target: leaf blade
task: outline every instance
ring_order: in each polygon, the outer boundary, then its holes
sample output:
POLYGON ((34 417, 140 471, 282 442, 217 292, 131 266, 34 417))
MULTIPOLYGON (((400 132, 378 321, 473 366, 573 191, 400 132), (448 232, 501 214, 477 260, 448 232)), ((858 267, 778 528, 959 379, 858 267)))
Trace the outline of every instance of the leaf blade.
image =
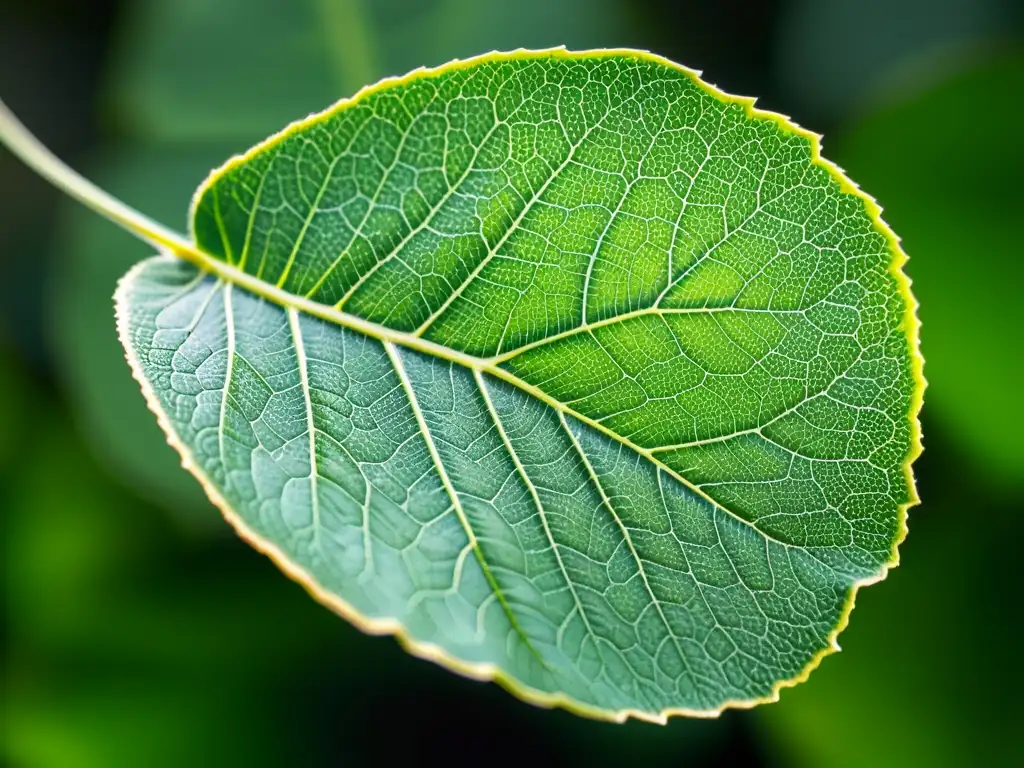
MULTIPOLYGON (((463 296, 462 291, 481 275, 501 248, 517 233, 528 218, 531 204, 538 201, 558 177, 558 172, 550 174, 547 180, 536 185, 539 192, 525 199, 528 203, 509 218, 510 223, 493 240, 496 245, 486 245, 486 237, 480 239, 487 247, 471 270, 464 264, 454 264, 457 275, 462 269, 463 280, 449 283, 453 288, 447 296, 434 299, 434 310, 424 316, 422 308, 412 315, 418 322, 397 318, 392 308, 384 317, 384 324, 376 320, 381 306, 386 306, 394 290, 386 291, 362 306, 368 313, 357 315, 303 296, 302 286, 309 283, 308 268, 305 277, 299 249, 308 233, 327 229, 322 225, 313 226, 314 219, 320 213, 320 204, 330 196, 331 171, 346 157, 344 150, 334 158, 331 170, 310 187, 311 194, 303 199, 312 201, 305 214, 292 217, 300 223, 289 247, 280 250, 284 258, 277 267, 272 267, 269 278, 263 273, 263 259, 253 275, 244 255, 239 259, 245 265, 246 272, 230 265, 230 220, 227 226, 219 214, 209 219, 215 223, 207 232, 207 244, 216 242, 210 238, 215 233, 222 245, 221 252, 227 261, 219 262, 204 254, 217 252, 215 247, 204 248, 202 232, 205 200, 221 201, 221 182, 234 171, 240 175, 249 170, 246 157, 258 164, 265 161, 264 150, 280 151, 279 140, 300 134, 308 128, 317 129, 318 122, 328 118, 320 115, 289 130, 258 147, 248 155, 232 161, 197 192, 194 210, 199 234, 197 251, 204 255, 203 265, 222 278, 271 301, 287 315, 288 324, 294 326, 292 336, 297 339, 303 335, 294 331, 302 321, 298 311, 335 324, 335 333, 343 336, 352 331, 381 343, 382 351, 390 359, 413 411, 413 418, 420 434, 427 437, 427 451, 443 490, 451 501, 451 506, 482 572, 476 575, 490 587, 508 625, 504 637, 508 639, 510 626, 513 634, 519 635, 527 647, 535 642, 519 624, 509 598, 503 596, 508 590, 498 585, 495 571, 489 569, 479 547, 480 540, 474 532, 479 520, 489 521, 489 525, 508 525, 508 520, 501 520, 507 511, 516 505, 508 501, 508 509, 480 503, 481 499, 466 491, 460 491, 457 486, 463 484, 472 488, 478 481, 460 474, 458 484, 448 477, 447 466, 479 462, 451 449, 459 440, 438 443, 430 437, 435 427, 427 426, 427 414, 433 414, 431 418, 442 418, 428 409, 426 412, 417 403, 419 402, 414 377, 411 378, 407 366, 411 363, 426 382, 434 382, 433 366, 447 367, 451 392, 462 386, 466 393, 476 392, 475 421, 486 419, 493 425, 491 440, 499 446, 504 443, 512 466, 506 468, 507 478, 519 474, 526 487, 525 495, 531 497, 537 509, 542 509, 536 500, 542 495, 538 487, 533 488, 523 461, 518 453, 508 448, 513 443, 497 414, 494 402, 489 399, 484 375, 495 378, 495 387, 510 386, 542 409, 550 423, 551 418, 561 422, 561 430, 575 447, 573 449, 582 461, 573 468, 570 464, 563 467, 567 476, 574 472, 590 476, 591 520, 594 508, 605 508, 605 523, 595 525, 611 525, 617 521, 617 529, 636 569, 616 561, 616 567, 642 583, 667 633, 662 641, 672 641, 677 653, 674 656, 663 656, 661 648, 645 648, 641 630, 643 614, 633 616, 633 622, 621 621, 622 616, 615 617, 616 609, 607 601, 604 604, 588 593, 586 599, 579 598, 575 589, 582 584, 586 568, 574 564, 576 583, 566 576, 569 586, 583 622, 583 604, 589 600, 600 607, 588 609, 603 611, 601 618, 605 627, 617 626, 617 631, 628 633, 631 625, 635 640, 622 642, 625 645, 615 648, 616 655, 606 648, 603 656, 596 650, 600 644, 596 639, 593 652, 598 656, 587 658, 581 644, 575 660, 566 656, 565 650, 558 647, 564 640, 563 628, 572 622, 572 614, 563 614, 562 625, 550 622, 546 628, 532 621, 530 630, 550 635, 551 626, 559 626, 554 643, 531 649, 539 664, 534 666, 506 648, 503 652, 490 648, 491 658, 480 667, 465 664, 480 649, 452 652, 451 648, 441 649, 433 641, 424 646, 420 639, 416 639, 416 630, 412 628, 419 619, 398 620, 395 624, 389 617, 383 618, 383 624, 375 624, 373 620, 364 622, 353 617, 363 614, 358 608, 346 607, 339 610, 360 625, 373 630, 376 626, 388 627, 384 631, 396 631, 414 651, 432 658, 442 658, 449 666, 472 674, 503 677, 505 684, 536 703, 559 703, 595 716, 621 720, 630 715, 663 722, 666 713, 717 714, 724 706, 749 706, 761 701, 777 698, 778 690, 803 678, 825 653, 832 650, 837 632, 845 623, 856 587, 882 576, 889 565, 894 564, 895 549, 905 533, 905 510, 915 499, 908 465, 917 452, 916 401, 920 403, 920 364, 916 356, 916 321, 913 314, 913 303, 899 269, 902 257, 894 237, 881 223, 873 203, 861 195, 833 168, 817 157, 816 137, 808 142, 808 136, 800 134, 778 119, 791 135, 809 143, 809 168, 825 169, 824 178, 843 194, 850 195, 852 191, 861 213, 886 243, 882 254, 890 260, 884 266, 891 290, 884 298, 893 306, 902 310, 899 323, 891 338, 884 337, 878 343, 890 342, 897 354, 906 352, 896 379, 902 385, 905 397, 899 400, 899 407, 905 406, 905 431, 891 439, 903 447, 903 461, 888 467, 884 480, 891 485, 897 475, 906 483, 905 487, 895 490, 886 508, 896 513, 884 523, 871 520, 870 515, 857 523, 868 527, 863 540, 873 542, 869 548, 854 542, 849 551, 831 552, 829 539, 836 538, 836 531, 827 531, 823 539, 817 540, 812 537, 794 542, 781 535, 784 532, 788 535, 799 529, 780 527, 773 519, 787 517, 777 511, 763 514, 769 530, 764 530, 766 524, 758 525, 759 517, 751 515, 751 503, 770 510, 780 504, 778 500, 757 496, 755 487, 759 481, 732 480, 723 484, 730 487, 723 491, 722 469, 724 459, 721 456, 704 457, 703 465, 693 462, 693 451, 703 451, 705 442, 726 443, 735 439, 748 440, 739 450, 766 453, 771 445, 791 453, 791 464, 798 461, 798 451, 790 450, 783 442, 793 439, 793 426, 789 435, 776 434, 778 428, 769 437, 760 433, 790 413, 783 410, 781 415, 773 414, 767 423, 757 423, 753 427, 715 424, 719 434, 712 434, 709 440, 657 442, 666 432, 658 427, 658 419, 644 414, 642 405, 633 409, 637 413, 602 413, 594 398, 601 398, 601 381, 597 390, 590 393, 591 403, 585 407, 572 404, 572 399, 552 384, 553 379, 544 377, 543 368, 554 368, 557 375, 568 376, 573 372, 558 369, 558 355, 551 353, 547 356, 556 362, 544 361, 545 345, 549 342, 541 337, 524 343, 524 350, 501 351, 505 332, 498 343, 467 345, 466 343, 452 345, 452 332, 438 331, 435 322, 463 296), (585 441, 594 456, 608 454, 604 468, 606 479, 616 488, 630 488, 628 493, 620 493, 615 497, 628 500, 634 494, 649 499, 647 510, 656 509, 659 502, 671 524, 674 514, 678 521, 697 517, 713 523, 705 532, 714 531, 714 541, 695 544, 679 541, 675 556, 689 572, 697 574, 690 583, 680 578, 686 571, 675 573, 690 591, 684 596, 683 605, 689 601, 703 601, 704 611, 680 616, 674 619, 682 629, 674 627, 648 578, 644 559, 633 544, 629 530, 619 517, 599 476, 597 467, 580 447, 585 441), (781 603, 774 604, 758 595, 758 590, 750 588, 743 579, 749 578, 754 584, 766 574, 778 571, 786 577, 781 580, 799 593, 802 584, 813 583, 816 589, 810 591, 810 602, 795 613, 805 624, 792 634, 805 645, 796 654, 754 642, 748 636, 743 642, 747 647, 738 647, 736 637, 743 633, 742 621, 737 618, 737 606, 743 606, 739 613, 748 612, 747 619, 760 613, 766 627, 775 617, 781 603), (635 477, 622 476, 621 454, 624 449, 633 462, 633 475, 647 477, 643 484, 635 477), (700 642, 694 641, 693 625, 695 615, 703 616, 703 629, 697 633, 703 638, 700 642), (662 449, 675 467, 654 455, 651 446, 662 449), (687 671, 688 686, 680 687, 685 668, 693 664, 699 672, 687 671), (703 483, 690 482, 685 475, 695 472, 705 479, 703 483), (726 541, 744 542, 733 554, 727 549, 726 541), (742 512, 729 510, 723 501, 740 505, 742 512), (626 661, 623 649, 640 649, 626 661), (420 357, 425 354, 432 362, 421 369, 420 357), (738 584, 750 594, 747 596, 730 589, 738 584), (752 432, 763 442, 751 448, 752 432), (714 681, 702 690, 699 677, 714 681), (603 421, 619 418, 612 428, 605 425, 603 421), (665 673, 665 668, 675 670, 676 679, 665 673), (715 562, 700 562, 709 557, 708 550, 716 553, 710 559, 715 562), (658 487, 661 500, 658 502, 652 488, 658 487), (448 461, 442 459, 442 449, 449 452, 448 461), (495 352, 491 356, 480 356, 479 351, 495 352), (709 599, 704 588, 716 590, 709 599), (724 625, 718 614, 729 616, 724 625), (598 664, 598 673, 593 672, 592 662, 598 664), (470 512, 478 522, 470 524, 470 512), (555 659, 557 663, 549 664, 546 659, 555 659), (682 508, 690 510, 688 513, 679 513, 682 508), (687 550, 687 546, 696 546, 696 550, 687 550), (666 495, 665 484, 672 490, 666 495), (526 364, 533 360, 533 370, 526 364), (721 629, 728 626, 732 634, 721 629), (695 572, 692 562, 698 562, 695 572), (518 358, 519 373, 515 372, 518 358), (462 372, 455 373, 457 365, 462 372), (758 554, 764 548, 764 557, 758 554), (715 475, 715 467, 718 467, 718 476, 715 475), (737 685, 736 680, 746 681, 737 685), (628 432, 634 429, 632 438, 628 432), (639 423, 639 432, 634 427, 639 423), (578 429, 569 424, 578 424, 578 429), (728 594, 727 600, 721 594, 728 594)), ((648 355, 643 361, 633 359, 639 354, 661 346, 668 349, 674 346, 680 353, 676 361, 687 357, 683 348, 698 349, 704 355, 702 361, 686 361, 686 365, 714 373, 716 365, 721 370, 715 375, 736 376, 737 372, 729 368, 757 362, 752 352, 759 343, 783 352, 777 356, 786 359, 785 332, 774 348, 765 335, 776 325, 806 342, 807 335, 814 333, 815 321, 804 318, 805 322, 795 331, 782 323, 773 308, 744 306, 743 296, 737 293, 725 306, 692 305, 692 299, 672 299, 673 281, 670 261, 663 288, 657 296, 654 307, 657 310, 661 300, 682 301, 663 311, 650 312, 648 316, 635 315, 644 309, 637 309, 629 298, 622 313, 623 305, 619 300, 619 316, 598 313, 600 319, 588 324, 586 303, 580 306, 583 330, 562 328, 555 333, 557 345, 566 342, 566 336, 573 333, 583 336, 591 357, 603 354, 624 375, 610 386, 630 380, 644 391, 660 384, 649 376, 641 387, 636 378, 646 375, 652 364, 659 364, 648 355), (744 354, 727 359, 721 356, 717 345, 694 344, 694 334, 717 334, 723 340, 723 348, 739 350, 744 354), (737 317, 763 313, 765 326, 751 326, 754 321, 731 321, 731 325, 722 323, 719 316, 734 312, 737 317), (621 333, 624 323, 635 322, 630 333, 621 333), (647 340, 646 345, 636 343, 636 336, 647 340), (666 317, 673 317, 674 327, 666 317), (632 374, 626 366, 632 366, 632 374)), ((515 586, 513 593, 518 613, 523 606, 541 616, 552 609, 550 598, 541 599, 530 594, 520 578, 525 574, 515 573, 516 567, 505 567, 503 562, 501 577, 515 586)), ((552 552, 544 566, 551 572, 559 570, 565 575, 571 570, 562 563, 561 547, 568 546, 566 541, 559 541, 543 511, 539 516, 543 523, 531 536, 547 540, 552 552)), ((317 444, 313 422, 313 397, 308 383, 309 371, 299 362, 299 371, 307 371, 299 377, 307 380, 301 385, 306 403, 304 421, 307 424, 310 478, 316 476, 317 444)), ((817 445, 834 450, 835 446, 814 431, 821 432, 823 416, 809 411, 798 414, 805 434, 802 437, 802 451, 817 445)), ((590 285, 604 235, 612 229, 615 213, 599 224, 603 224, 602 234, 591 256, 586 259, 586 272, 579 272, 584 292, 590 285)), ((288 564, 286 571, 295 576, 294 553, 283 553, 259 534, 243 528, 248 538, 260 541, 258 548, 274 552, 275 559, 281 558, 288 564)), ((318 580, 311 575, 312 570, 299 568, 300 579, 320 599, 334 605, 336 594, 331 589, 317 586, 318 580)), ((124 318, 132 303, 139 301, 132 293, 139 285, 127 280, 119 291, 119 317, 126 326, 134 321, 124 318)), ((370 280, 359 283, 366 274, 382 274, 381 264, 390 260, 389 256, 369 263, 363 276, 351 278, 346 296, 358 296, 362 286, 370 285, 370 280)), ((244 233, 246 247, 240 252, 248 254, 256 206, 243 217, 235 216, 236 222, 245 221, 244 228, 237 226, 231 232, 244 233)), ((714 397, 721 403, 742 404, 738 390, 726 387, 714 397)), ((682 275, 675 283, 686 284, 694 273, 693 265, 710 263, 707 254, 683 268, 682 275)), ((827 461, 842 461, 828 456, 800 455, 804 469, 827 464, 814 464, 827 461)), ((834 302, 822 311, 829 313, 826 321, 840 325, 845 321, 832 315, 840 314, 847 305, 834 302)), ((464 572, 467 548, 462 548, 453 557, 451 568, 461 576, 464 572)), ((616 62, 615 56, 636 60, 638 55, 632 52, 627 56, 622 51, 593 56, 599 63, 616 62)), ((519 53, 502 59, 499 55, 491 58, 506 63, 516 61, 516 55, 529 62, 532 55, 535 60, 543 60, 544 54, 519 53)), ((806 282, 798 299, 799 314, 806 315, 808 307, 802 304, 809 291, 821 290, 806 282)), ((636 605, 636 597, 628 592, 632 587, 619 590, 619 605, 636 605)), ((524 568, 528 552, 514 546, 512 561, 519 562, 520 571, 524 568)), ((685 378, 678 370, 670 375, 668 387, 678 390, 685 378)), ((452 70, 434 70, 432 73, 414 73, 412 83, 430 76, 441 76, 452 70)), ((828 348, 823 358, 833 363, 837 355, 841 356, 841 345, 828 348)), ((463 427, 456 428, 442 419, 439 423, 449 436, 458 436, 463 427)), ((865 488, 880 487, 882 482, 871 478, 856 478, 856 483, 866 484, 865 488)), ((399 247, 390 249, 392 257, 404 247, 400 244, 412 242, 416 235, 390 241, 399 243, 399 247)), ((708 254, 712 254, 727 242, 728 234, 708 246, 708 254)), ((808 484, 787 491, 791 498, 799 498, 800 492, 806 495, 808 484)), ((588 55, 547 52, 552 60, 588 55)), ((614 549, 605 553, 608 571, 616 569, 611 564, 616 555, 614 549)), ((348 106, 359 102, 359 97, 326 114, 327 116, 343 112, 348 106)), ((753 270, 745 279, 754 286, 762 270, 753 270)), ((622 586, 611 580, 602 588, 607 594, 622 586)), ((884 379, 891 374, 869 370, 871 380, 884 379)), ((628 197, 628 188, 619 198, 614 210, 619 211, 628 197)), ((565 169, 573 156, 571 151, 555 167, 565 169)), ((429 221, 430 211, 442 211, 444 202, 427 208, 427 217, 422 222, 429 221)), ((748 116, 753 113, 750 101, 738 100, 748 116)), ((470 176, 464 171, 471 168, 478 155, 455 178, 466 179, 470 176)), ((378 88, 385 93, 387 87, 397 87, 407 81, 394 81, 378 88)), ((846 427, 849 434, 848 446, 857 436, 857 428, 846 427)), ((153 372, 135 370, 140 380, 148 380, 153 372)), ((321 258, 321 265, 338 263, 340 257, 321 258)), ((793 410, 809 402, 805 390, 802 401, 791 404, 793 410)), ((742 249, 733 254, 739 259, 730 268, 737 272, 736 266, 741 264, 742 249)), ((427 230, 410 224, 406 231, 420 233, 427 230)), ((836 375, 827 389, 841 379, 849 369, 836 375)), ((365 481, 364 498, 369 499, 371 483, 365 481)), ((637 527, 645 536, 653 533, 643 527, 649 520, 637 527)), ((261 175, 258 189, 264 189, 264 181, 270 174, 261 175)), ((698 287, 715 285, 703 277, 698 287)), ((470 62, 461 67, 469 70, 481 62, 470 62)), ((668 585, 663 563, 653 564, 662 567, 661 576, 668 585)), ((827 333, 818 338, 819 353, 827 333)), ((644 519, 643 509, 633 514, 640 520, 644 519)), ((222 497, 218 506, 232 508, 222 497)), ((732 232, 740 231, 746 220, 739 218, 739 227, 732 232)), ((363 503, 350 493, 350 503, 363 503)), ((665 64, 651 56, 646 58, 662 66, 665 64)), ((368 217, 357 217, 359 228, 368 217)), ((427 386, 426 393, 433 398, 436 393, 427 386)), ((764 401, 754 403, 759 414, 764 401)), ((856 526, 846 526, 852 538, 856 526)), ((776 625, 776 642, 783 636, 776 625)), ((869 304, 852 308, 877 309, 869 304)), ((657 539, 648 539, 653 552, 657 539)), ((814 360, 803 361, 809 371, 814 360)), ((751 376, 749 367, 738 374, 751 376)), ((785 399, 775 392, 776 404, 785 399)), ((819 212, 811 209, 809 221, 819 212)), ((575 373, 577 388, 582 378, 575 373)), ((600 589, 593 589, 593 595, 603 594, 600 589)), ((828 512, 828 499, 821 509, 828 512)), ((840 207, 843 204, 843 197, 836 198, 840 207)), ((378 194, 382 184, 373 185, 378 194)), ((766 374, 770 380, 779 372, 766 374)), ((560 354, 563 361, 568 358, 564 351, 560 354)), ((489 139, 481 139, 480 148, 489 139)), ((229 188, 235 194, 240 187, 229 188)), ((361 550, 368 551, 365 541, 361 550)), ((548 484, 557 487, 555 479, 548 484)), ((350 232, 357 232, 357 227, 351 227, 350 232)), ((471 394, 466 395, 467 401, 473 399, 471 394)), ((663 423, 676 423, 662 418, 663 423)), ((465 419, 466 423, 475 422, 474 419, 465 419)), ((553 492, 545 487, 545 495, 553 492)), ((482 137, 491 135, 482 130, 482 137)), ((309 295, 316 295, 314 290, 309 290, 309 295)), ((592 371, 603 366, 591 366, 592 371)), ((684 209, 689 198, 683 200, 684 209)), ((564 492, 560 498, 569 498, 564 492)), ((268 246, 263 249, 264 254, 268 252, 268 246)), ((672 596, 678 601, 680 594, 672 596)), ((649 146, 654 146, 657 136, 649 146)), ((370 522, 365 523, 369 532, 370 522)), ((506 320, 506 332, 510 321, 506 320)), ((137 368, 138 359, 132 365, 137 368)))

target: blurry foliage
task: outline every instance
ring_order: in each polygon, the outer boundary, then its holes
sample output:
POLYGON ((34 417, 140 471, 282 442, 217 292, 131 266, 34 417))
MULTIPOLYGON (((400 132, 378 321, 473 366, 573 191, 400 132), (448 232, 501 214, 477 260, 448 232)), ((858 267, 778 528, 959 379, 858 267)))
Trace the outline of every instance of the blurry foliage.
MULTIPOLYGON (((865 591, 841 640, 845 653, 826 659, 807 684, 782 692, 781 703, 711 721, 675 720, 666 727, 602 724, 526 706, 492 686, 464 680, 404 654, 393 641, 364 636, 312 600, 234 535, 178 465, 132 381, 115 336, 110 297, 117 277, 147 250, 106 223, 62 200, 57 235, 40 230, 36 247, 54 249, 48 328, 61 396, 24 363, 38 353, 2 346, 40 320, 28 314, 39 286, 26 284, 13 294, 14 327, 0 330, 0 485, 5 581, 4 724, 0 761, 15 767, 371 764, 397 736, 421 760, 454 749, 469 755, 502 743, 505 756, 538 763, 749 764, 768 755, 776 766, 1022 765, 1018 605, 1016 565, 1024 526, 1019 380, 1021 249, 1015 228, 1022 209, 1024 72, 1019 53, 984 57, 988 41, 1013 39, 1022 13, 1003 0, 781 2, 772 25, 729 2, 673 6, 670 2, 418 0, 272 2, 268 0, 142 0, 126 4, 99 104, 111 142, 79 165, 100 183, 171 226, 183 224, 190 194, 209 168, 255 141, 375 78, 495 48, 645 46, 700 69, 728 90, 772 92, 768 105, 826 133, 825 152, 878 200, 911 257, 908 269, 920 302, 926 378, 925 454, 918 466, 922 506, 913 509, 901 564, 884 585, 865 591), (749 53, 759 45, 775 58, 764 62, 749 53), (764 746, 751 746, 752 725, 764 746)), ((22 281, 44 274, 40 251, 21 253, 29 238, 20 234, 1 248, 22 281)), ((2 188, 4 217, 25 217, 34 194, 2 188)), ((0 82, 28 75, 9 66, 0 82)), ((11 218, 0 233, 20 231, 11 218)))
POLYGON ((806 120, 831 120, 861 113, 881 96, 906 83, 921 83, 941 78, 958 67, 965 56, 984 51, 996 41, 1004 43, 1012 39, 1016 23, 1024 17, 1019 0, 792 0, 779 18, 774 63, 778 78, 806 120))
POLYGON ((489 0, 306 0, 286 4, 276 0, 142 0, 132 5, 124 26, 111 75, 113 108, 134 133, 149 139, 182 141, 241 140, 240 150, 313 111, 318 111, 384 76, 399 76, 420 66, 434 66, 494 49, 623 46, 632 37, 624 4, 611 0, 522 0, 512 3, 489 0))

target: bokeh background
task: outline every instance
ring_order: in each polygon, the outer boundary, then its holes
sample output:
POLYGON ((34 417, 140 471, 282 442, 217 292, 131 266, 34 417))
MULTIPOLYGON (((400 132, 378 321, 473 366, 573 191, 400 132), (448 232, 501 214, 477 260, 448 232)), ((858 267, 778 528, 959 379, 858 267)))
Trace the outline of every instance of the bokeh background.
POLYGON ((4 571, 2 764, 14 767, 368 765, 406 755, 412 762, 489 760, 493 754, 530 764, 824 766, 1024 766, 1022 643, 1024 531, 1024 408, 1021 401, 1024 268, 1024 4, 1003 0, 789 0, 682 2, 663 0, 12 0, 0 4, 0 95, 46 143, 89 177, 169 225, 182 227, 189 195, 210 168, 288 123, 382 77, 495 49, 550 46, 647 48, 695 68, 726 91, 749 95, 825 136, 824 151, 880 202, 911 257, 908 270, 920 303, 927 392, 923 420, 926 451, 916 466, 923 505, 913 509, 900 569, 861 595, 839 655, 828 657, 806 685, 784 691, 779 703, 710 720, 613 726, 523 704, 493 685, 472 682, 404 654, 392 639, 367 637, 317 604, 229 530, 166 445, 132 380, 116 339, 110 298, 118 276, 149 249, 50 189, 0 148, 0 513, 4 571))

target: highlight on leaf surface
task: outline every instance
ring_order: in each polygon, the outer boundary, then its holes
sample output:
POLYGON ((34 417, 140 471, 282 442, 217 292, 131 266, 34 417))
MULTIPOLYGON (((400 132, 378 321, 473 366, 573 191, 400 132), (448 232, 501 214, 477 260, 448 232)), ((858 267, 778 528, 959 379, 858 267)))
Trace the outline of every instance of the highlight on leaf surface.
POLYGON ((117 325, 133 371, 172 445, 237 531, 323 602, 366 631, 396 634, 410 651, 473 677, 495 680, 528 701, 607 719, 707 716, 776 699, 780 688, 800 682, 835 645, 859 587, 884 577, 906 532, 906 510, 916 499, 910 465, 921 449, 917 416, 923 391, 915 312, 898 242, 873 202, 819 155, 818 137, 702 82, 695 73, 644 51, 496 53, 382 82, 284 130, 211 174, 195 194, 187 242, 63 171, 33 164, 77 196, 165 251, 130 270, 116 290, 117 325))

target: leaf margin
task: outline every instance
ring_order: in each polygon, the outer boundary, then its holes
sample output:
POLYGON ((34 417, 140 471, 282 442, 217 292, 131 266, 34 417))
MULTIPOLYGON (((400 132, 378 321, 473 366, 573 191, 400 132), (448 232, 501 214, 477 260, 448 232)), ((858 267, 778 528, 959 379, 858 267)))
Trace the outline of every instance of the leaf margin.
MULTIPOLYGON (((524 684, 494 663, 460 661, 437 644, 414 639, 399 620, 366 617, 340 597, 322 588, 313 576, 292 561, 274 543, 256 534, 218 491, 176 433, 130 346, 127 295, 132 282, 150 259, 139 262, 120 279, 113 297, 118 335, 131 371, 169 444, 181 456, 181 466, 197 479, 211 502, 244 541, 271 560, 284 574, 304 587, 310 596, 368 635, 392 635, 406 652, 477 681, 494 682, 524 702, 546 708, 556 707, 591 718, 621 723, 631 718, 663 725, 673 716, 716 718, 728 709, 747 709, 779 700, 781 690, 804 682, 826 657, 840 650, 837 637, 848 625, 860 588, 885 580, 890 569, 899 566, 899 548, 908 534, 908 510, 920 503, 912 466, 923 451, 920 414, 927 382, 923 374, 924 359, 920 351, 918 303, 911 291, 911 280, 902 269, 909 259, 898 237, 882 219, 882 206, 848 177, 840 167, 821 155, 822 136, 795 124, 788 116, 755 107, 756 98, 731 95, 702 79, 700 71, 685 67, 648 50, 615 48, 569 51, 564 47, 495 51, 433 67, 420 67, 402 76, 387 77, 319 111, 297 120, 214 169, 195 190, 188 211, 189 249, 170 239, 156 240, 160 254, 191 261, 202 271, 210 272, 211 260, 217 264, 216 275, 245 289, 245 281, 263 282, 201 251, 195 246, 194 215, 201 197, 225 174, 288 137, 328 119, 380 91, 444 73, 495 61, 526 60, 543 56, 569 59, 626 56, 668 67, 684 74, 699 88, 721 102, 742 106, 746 118, 773 121, 784 132, 807 141, 811 151, 810 164, 823 167, 842 192, 860 199, 874 229, 884 236, 892 257, 888 270, 906 307, 900 325, 908 341, 913 389, 907 416, 910 423, 909 446, 902 465, 909 496, 907 502, 897 505, 897 528, 887 561, 873 575, 853 581, 839 616, 822 649, 813 655, 796 676, 775 682, 768 696, 725 701, 716 709, 667 708, 655 713, 629 708, 615 710, 585 704, 564 693, 548 693, 524 684)), ((472 358, 452 349, 447 353, 472 358)))

